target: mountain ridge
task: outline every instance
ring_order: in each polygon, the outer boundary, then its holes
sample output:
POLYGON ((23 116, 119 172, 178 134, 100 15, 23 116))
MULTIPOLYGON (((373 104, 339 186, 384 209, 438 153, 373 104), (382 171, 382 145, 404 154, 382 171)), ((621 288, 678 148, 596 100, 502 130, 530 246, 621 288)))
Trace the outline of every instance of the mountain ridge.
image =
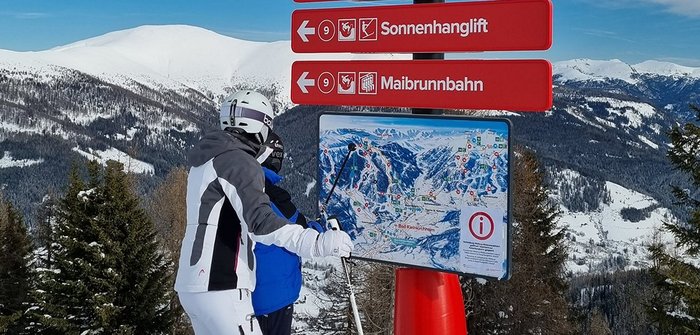
MULTIPOLYGON (((123 79, 114 83, 123 85, 129 78, 154 88, 184 89, 191 88, 219 95, 238 81, 254 81, 260 85, 275 85, 279 87, 279 96, 282 103, 290 105, 289 90, 291 83, 290 65, 295 60, 380 59, 411 59, 411 54, 294 54, 291 50, 290 41, 260 42, 248 41, 227 36, 199 27, 187 25, 146 25, 112 32, 42 51, 20 52, 0 49, 0 64, 26 70, 33 66, 44 72, 54 66, 76 70, 111 81, 116 76, 123 79)), ((667 62, 650 60, 631 65, 616 59, 608 60, 573 59, 553 63, 555 82, 598 82, 608 80, 619 80, 632 85, 640 83, 640 76, 683 77, 700 81, 700 68, 689 67, 667 62)))

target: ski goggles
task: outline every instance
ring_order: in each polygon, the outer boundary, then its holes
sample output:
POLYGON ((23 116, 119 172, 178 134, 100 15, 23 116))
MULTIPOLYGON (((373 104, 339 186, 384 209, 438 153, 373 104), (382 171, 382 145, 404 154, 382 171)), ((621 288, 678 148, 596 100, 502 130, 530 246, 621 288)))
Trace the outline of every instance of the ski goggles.
POLYGON ((232 115, 233 114, 234 118, 247 118, 261 122, 272 130, 272 126, 273 128, 272 121, 272 117, 264 113, 257 110, 239 106, 234 106, 232 115))

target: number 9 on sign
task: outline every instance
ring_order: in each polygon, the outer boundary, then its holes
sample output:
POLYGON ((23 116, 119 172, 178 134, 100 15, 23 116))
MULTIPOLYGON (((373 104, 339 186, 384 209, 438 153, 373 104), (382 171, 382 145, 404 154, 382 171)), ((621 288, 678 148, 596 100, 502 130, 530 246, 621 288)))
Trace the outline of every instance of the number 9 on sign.
POLYGON ((322 93, 327 94, 331 92, 334 89, 335 85, 335 79, 333 75, 328 72, 324 72, 318 77, 319 89, 322 93))
POLYGON ((319 37, 322 41, 327 42, 334 38, 335 32, 335 26, 332 21, 328 20, 324 20, 319 24, 318 29, 319 33, 319 37))

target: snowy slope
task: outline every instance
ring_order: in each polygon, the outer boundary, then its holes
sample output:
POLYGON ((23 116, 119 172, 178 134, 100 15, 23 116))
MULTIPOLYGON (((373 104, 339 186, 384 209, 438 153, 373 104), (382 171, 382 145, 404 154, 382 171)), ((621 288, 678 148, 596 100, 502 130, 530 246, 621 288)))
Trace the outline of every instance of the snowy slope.
MULTIPOLYGON (((658 241, 672 246, 673 237, 667 233, 659 231, 663 222, 673 222, 674 218, 669 209, 661 207, 656 200, 650 197, 626 188, 611 182, 606 182, 605 186, 611 197, 609 204, 602 204, 598 210, 587 212, 578 212, 572 211, 561 205, 562 214, 559 220, 560 227, 566 227, 569 256, 566 269, 574 273, 604 271, 619 268, 632 269, 645 268, 649 266, 649 255, 646 248, 653 242, 658 241), (622 210, 631 208, 641 210, 650 209, 649 215, 644 219, 634 222, 625 219, 621 213, 622 210)), ((577 172, 570 170, 563 170, 559 176, 563 180, 580 176, 577 172)))
POLYGON ((560 76, 560 82, 573 81, 584 81, 588 80, 601 81, 608 79, 618 79, 633 84, 637 81, 631 77, 636 72, 633 67, 619 60, 603 61, 584 59, 573 60, 560 62, 553 64, 553 73, 560 76))
POLYGON ((685 77, 700 78, 700 68, 689 67, 683 66, 668 62, 662 62, 653 60, 649 60, 632 66, 639 72, 637 73, 663 76, 680 77, 685 77))
POLYGON ((38 160, 30 159, 16 159, 12 157, 11 152, 5 151, 2 157, 0 157, 0 169, 5 168, 18 167, 20 168, 37 164, 43 163, 45 161, 42 159, 36 159, 38 160))
MULTIPOLYGON (((0 50, 0 68, 15 70, 25 70, 40 74, 47 79, 61 74, 63 68, 74 69, 126 87, 133 81, 157 88, 181 89, 187 87, 217 95, 223 93, 224 89, 243 82, 263 86, 277 85, 280 89, 279 101, 288 104, 291 81, 290 72, 292 62, 296 60, 375 59, 410 59, 410 54, 296 54, 291 51, 290 41, 266 42, 252 42, 229 37, 198 27, 182 25, 149 25, 110 33, 48 50, 36 52, 19 52, 0 50)), ((616 79, 635 85, 639 80, 639 75, 648 75, 670 77, 683 77, 700 79, 700 68, 686 67, 666 62, 648 61, 633 66, 618 60, 603 60, 575 59, 553 63, 555 77, 559 82, 576 81, 602 81, 616 79)))
POLYGON ((600 82, 612 79, 620 80, 635 85, 638 81, 638 75, 647 75, 669 77, 687 77, 696 79, 700 79, 700 68, 687 67, 667 62, 653 61, 647 61, 634 65, 630 65, 616 59, 607 61, 600 60, 580 59, 557 62, 553 64, 553 74, 558 78, 558 82, 577 81, 595 81, 600 82))
POLYGON ((48 74, 60 74, 60 67, 73 69, 93 75, 112 83, 127 87, 131 80, 153 87, 176 89, 188 87, 204 92, 223 93, 224 89, 242 82, 266 86, 274 84, 281 88, 280 100, 288 103, 291 81, 290 75, 292 62, 301 59, 373 59, 410 58, 410 55, 322 54, 299 55, 292 53, 289 41, 269 42, 251 42, 225 36, 202 28, 183 25, 164 25, 160 26, 145 26, 114 32, 44 51, 36 52, 17 52, 0 50, 0 68, 23 70, 48 74))
POLYGON ((73 148, 74 151, 87 158, 90 160, 95 160, 105 166, 109 160, 113 160, 123 164, 124 170, 137 173, 154 175, 154 169, 153 165, 137 160, 125 153, 113 148, 109 148, 106 150, 94 150, 89 148, 87 152, 77 148, 73 148))

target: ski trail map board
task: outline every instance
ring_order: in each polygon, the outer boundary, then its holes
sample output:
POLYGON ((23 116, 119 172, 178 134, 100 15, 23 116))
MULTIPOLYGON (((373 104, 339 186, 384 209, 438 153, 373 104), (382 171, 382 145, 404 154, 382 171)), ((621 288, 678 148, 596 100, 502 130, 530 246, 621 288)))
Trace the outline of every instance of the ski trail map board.
POLYGON ((510 123, 507 119, 478 119, 444 115, 439 117, 409 114, 384 114, 324 113, 319 118, 318 176, 319 184, 319 205, 323 206, 342 163, 349 151, 348 145, 353 142, 357 148, 349 156, 325 211, 326 215, 338 217, 343 229, 349 233, 355 244, 354 258, 377 261, 496 279, 508 279, 510 275, 511 244, 510 195, 510 168, 511 164, 510 123))

